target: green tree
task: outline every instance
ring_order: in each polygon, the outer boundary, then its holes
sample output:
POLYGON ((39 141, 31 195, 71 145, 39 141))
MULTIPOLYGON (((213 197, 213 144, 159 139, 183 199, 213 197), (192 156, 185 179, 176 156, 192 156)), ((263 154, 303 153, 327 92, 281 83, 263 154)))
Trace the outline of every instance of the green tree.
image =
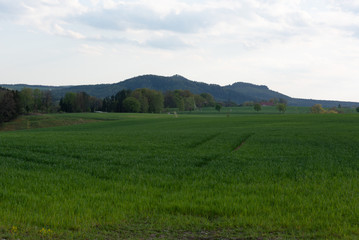
POLYGON ((164 97, 164 107, 167 108, 178 108, 180 112, 181 111, 191 111, 197 108, 197 107, 202 108, 202 107, 210 105, 208 102, 209 101, 211 102, 213 98, 211 95, 207 94, 195 95, 188 90, 175 90, 173 91, 166 91, 164 97))
POLYGON ((185 106, 184 99, 182 98, 178 98, 176 102, 178 103, 176 103, 179 110, 180 111, 184 111, 185 110, 185 106))
POLYGON ((222 105, 218 103, 215 104, 215 108, 219 113, 221 111, 222 105))
POLYGON ((32 93, 33 95, 33 99, 34 103, 33 110, 34 112, 38 112, 42 110, 42 106, 43 106, 42 102, 43 98, 43 93, 42 91, 38 89, 34 89, 32 93))
POLYGON ((200 95, 196 95, 198 94, 194 95, 194 99, 196 107, 200 108, 204 107, 205 103, 206 103, 206 99, 204 98, 200 95))
POLYGON ((21 111, 22 113, 39 112, 47 112, 51 111, 53 106, 52 97, 51 91, 41 91, 40 89, 36 89, 24 88, 19 92, 21 107, 20 105, 21 111))
POLYGON ((101 99, 91 96, 90 99, 90 108, 91 112, 94 112, 102 109, 102 105, 103 101, 101 99))
POLYGON ((140 112, 141 107, 140 104, 140 103, 136 98, 132 97, 127 97, 123 102, 122 104, 124 112, 136 112, 134 113, 140 112))
POLYGON ((206 107, 214 107, 216 103, 215 102, 215 101, 212 95, 208 93, 201 93, 200 96, 204 98, 206 101, 204 105, 206 107))
POLYGON ((184 98, 182 92, 182 90, 175 90, 174 93, 174 98, 176 103, 176 107, 180 110, 178 111, 184 111, 185 109, 185 103, 184 98))
POLYGON ((76 112, 89 112, 90 110, 90 96, 85 92, 79 92, 74 95, 76 96, 75 99, 74 107, 73 111, 76 112))
POLYGON ((17 91, 13 91, 2 88, 0 88, 0 123, 9 121, 15 118, 19 115, 20 111, 20 99, 19 94, 17 91))
POLYGON ((154 113, 160 113, 163 109, 164 105, 164 100, 163 95, 161 92, 154 90, 149 90, 148 92, 148 96, 147 96, 149 104, 149 112, 154 113))
POLYGON ((112 112, 111 103, 112 103, 111 98, 112 97, 105 97, 102 102, 102 111, 107 112, 112 112))
POLYGON ((50 109, 53 107, 52 96, 51 91, 43 91, 42 98, 42 108, 45 112, 49 112, 53 109, 50 109))
POLYGON ((27 113, 32 112, 34 109, 34 103, 33 90, 29 88, 23 88, 20 92, 20 96, 21 110, 22 112, 27 113))
POLYGON ((187 111, 193 111, 195 108, 196 107, 194 98, 195 97, 192 96, 184 98, 184 103, 186 112, 187 111))
POLYGON ((114 103, 111 105, 115 108, 111 111, 118 112, 124 112, 123 106, 123 102, 127 97, 131 96, 132 91, 128 89, 124 89, 120 91, 114 96, 114 103))
POLYGON ((158 91, 145 88, 141 88, 143 89, 137 89, 133 92, 131 96, 137 99, 140 103, 141 108, 141 112, 159 113, 163 110, 164 102, 164 98, 162 93, 158 91))
POLYGON ((174 91, 166 91, 164 95, 164 107, 167 108, 177 108, 176 99, 176 95, 175 97, 174 91))
POLYGON ((75 111, 76 93, 71 92, 67 92, 64 97, 60 99, 60 109, 65 112, 73 112, 75 111))
POLYGON ((261 110, 261 104, 259 103, 255 103, 254 106, 254 110, 258 112, 259 111, 261 110))
POLYGON ((149 103, 146 92, 148 90, 144 89, 137 89, 132 92, 131 96, 135 98, 139 101, 140 105, 140 112, 145 113, 147 113, 149 108, 149 103))
POLYGON ((286 110, 286 104, 282 103, 278 103, 277 106, 278 111, 282 113, 284 113, 286 110))
POLYGON ((109 105, 106 105, 106 110, 111 110, 115 108, 114 104, 113 106, 114 100, 114 95, 110 98, 106 98, 102 103, 101 100, 100 100, 90 96, 90 95, 85 92, 81 92, 75 93, 71 92, 67 92, 63 98, 61 98, 60 103, 60 107, 61 111, 68 112, 86 112, 93 111, 101 109, 101 104, 104 103, 109 105))
POLYGON ((359 107, 358 108, 357 106, 356 111, 359 112, 359 107))

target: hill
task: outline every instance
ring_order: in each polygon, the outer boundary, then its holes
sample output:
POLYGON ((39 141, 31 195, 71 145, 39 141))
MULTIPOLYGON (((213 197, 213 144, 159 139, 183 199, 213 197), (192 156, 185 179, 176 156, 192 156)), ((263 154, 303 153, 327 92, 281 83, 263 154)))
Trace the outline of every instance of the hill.
POLYGON ((282 98, 287 100, 289 105, 294 106, 311 106, 315 104, 321 104, 325 107, 332 107, 340 105, 344 107, 349 107, 358 106, 359 103, 353 102, 334 101, 324 100, 302 99, 292 98, 288 96, 270 89, 267 86, 241 82, 237 82, 233 84, 225 86, 221 86, 216 84, 210 84, 199 82, 189 80, 179 75, 170 76, 142 75, 125 80, 117 83, 111 84, 84 85, 72 86, 62 86, 58 87, 52 86, 30 85, 18 84, 16 85, 0 84, 0 86, 12 89, 19 90, 25 87, 36 88, 43 90, 51 90, 54 97, 57 100, 64 96, 66 92, 78 92, 83 91, 93 96, 102 98, 116 94, 119 91, 123 89, 149 88, 161 91, 181 89, 186 89, 196 94, 205 93, 203 92, 210 93, 218 101, 232 101, 240 104, 246 101, 256 101, 267 100, 273 98, 282 98))

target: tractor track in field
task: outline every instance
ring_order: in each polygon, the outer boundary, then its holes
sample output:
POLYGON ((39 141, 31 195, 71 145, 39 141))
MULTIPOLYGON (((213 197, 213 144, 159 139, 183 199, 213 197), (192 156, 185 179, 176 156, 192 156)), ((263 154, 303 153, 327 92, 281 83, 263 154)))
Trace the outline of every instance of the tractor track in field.
POLYGON ((248 139, 254 135, 254 133, 250 133, 252 134, 247 135, 240 143, 236 148, 234 148, 232 152, 238 151, 246 142, 248 139))
POLYGON ((195 148, 200 146, 210 141, 220 135, 220 133, 216 133, 206 137, 199 141, 191 143, 188 147, 191 148, 195 148))

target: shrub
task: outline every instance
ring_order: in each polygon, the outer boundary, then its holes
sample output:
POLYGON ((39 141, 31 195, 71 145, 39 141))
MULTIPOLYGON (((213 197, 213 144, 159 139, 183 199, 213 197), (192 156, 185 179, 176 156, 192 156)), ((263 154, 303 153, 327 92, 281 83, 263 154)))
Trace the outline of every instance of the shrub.
POLYGON ((312 106, 311 109, 311 113, 318 114, 324 113, 326 112, 322 106, 321 104, 316 104, 312 106))
POLYGON ((222 105, 218 103, 216 103, 215 108, 219 113, 222 107, 222 105))
POLYGON ((254 105, 254 110, 258 112, 259 111, 261 110, 261 104, 257 103, 255 104, 254 105))
POLYGON ((277 108, 279 112, 284 113, 286 110, 286 104, 282 103, 278 103, 280 104, 277 104, 277 108))

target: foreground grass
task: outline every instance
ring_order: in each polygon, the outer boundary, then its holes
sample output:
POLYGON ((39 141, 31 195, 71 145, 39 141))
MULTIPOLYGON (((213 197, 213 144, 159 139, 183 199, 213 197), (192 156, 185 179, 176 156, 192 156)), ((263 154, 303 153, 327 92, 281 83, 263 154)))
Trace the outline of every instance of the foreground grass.
POLYGON ((359 115, 241 115, 227 117, 223 115, 180 115, 177 119, 172 115, 136 114, 69 114, 68 118, 109 120, 78 125, 9 132, 0 132, 0 238, 19 239, 118 239, 160 238, 169 239, 266 238, 270 239, 359 238, 359 158, 359 115))

